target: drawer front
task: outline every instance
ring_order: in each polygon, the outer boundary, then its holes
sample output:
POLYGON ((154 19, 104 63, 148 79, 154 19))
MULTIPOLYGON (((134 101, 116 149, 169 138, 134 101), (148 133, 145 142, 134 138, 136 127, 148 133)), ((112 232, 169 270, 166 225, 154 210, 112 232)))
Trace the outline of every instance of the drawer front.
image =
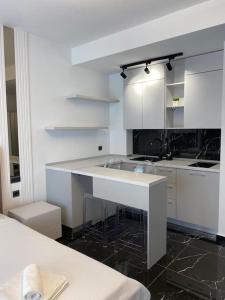
POLYGON ((168 199, 172 199, 176 200, 177 198, 177 194, 176 196, 177 192, 176 189, 176 185, 170 184, 168 182, 167 189, 167 195, 168 199))
POLYGON ((177 218, 177 211, 176 204, 176 200, 172 199, 168 199, 167 204, 167 217, 175 219, 177 218))
POLYGON ((176 184, 176 169, 171 168, 157 167, 155 169, 155 174, 163 176, 166 176, 168 180, 168 184, 176 184))

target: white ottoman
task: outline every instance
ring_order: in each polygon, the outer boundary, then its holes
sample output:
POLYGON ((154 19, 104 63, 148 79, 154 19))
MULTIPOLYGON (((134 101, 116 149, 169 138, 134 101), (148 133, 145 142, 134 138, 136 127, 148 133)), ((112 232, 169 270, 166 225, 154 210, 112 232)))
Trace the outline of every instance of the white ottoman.
POLYGON ((53 239, 57 239, 62 236, 61 215, 61 208, 48 203, 40 201, 41 202, 35 202, 27 205, 12 209, 8 212, 8 216, 13 218, 33 229, 53 239))

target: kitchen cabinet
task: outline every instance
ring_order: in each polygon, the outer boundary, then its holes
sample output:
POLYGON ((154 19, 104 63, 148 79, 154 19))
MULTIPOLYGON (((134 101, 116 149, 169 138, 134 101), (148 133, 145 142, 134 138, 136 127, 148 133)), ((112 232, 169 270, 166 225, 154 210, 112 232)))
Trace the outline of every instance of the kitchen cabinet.
POLYGON ((210 71, 218 70, 222 70, 223 68, 223 50, 219 51, 204 54, 190 57, 185 59, 185 74, 188 75, 199 73, 202 73, 210 71))
POLYGON ((142 101, 143 99, 143 128, 146 129, 160 129, 164 128, 164 123, 165 115, 164 117, 165 109, 165 98, 164 85, 165 87, 164 79, 159 79, 161 80, 154 80, 147 82, 143 83, 143 96, 142 101))
POLYGON ((184 128, 221 128, 221 113, 222 91, 222 83, 223 73, 221 69, 213 71, 188 75, 185 76, 185 90, 184 95, 185 95, 184 118, 184 128))
POLYGON ((128 85, 125 86, 124 95, 124 125, 125 129, 141 129, 143 128, 142 113, 143 109, 142 108, 142 91, 143 87, 142 83, 137 83, 128 85))
POLYGON ((219 173, 217 173, 188 170, 177 170, 177 216, 178 220, 186 222, 217 231, 218 223, 218 216, 219 194, 219 173))
POLYGON ((124 96, 124 123, 125 129, 159 129, 164 128, 164 113, 165 109, 164 94, 164 79, 160 79, 158 80, 151 80, 147 82, 141 83, 130 84, 125 86, 124 96))
POLYGON ((177 218, 177 186, 176 188, 177 182, 177 173, 176 169, 164 167, 155 167, 155 174, 167 177, 167 217, 175 219, 177 218))

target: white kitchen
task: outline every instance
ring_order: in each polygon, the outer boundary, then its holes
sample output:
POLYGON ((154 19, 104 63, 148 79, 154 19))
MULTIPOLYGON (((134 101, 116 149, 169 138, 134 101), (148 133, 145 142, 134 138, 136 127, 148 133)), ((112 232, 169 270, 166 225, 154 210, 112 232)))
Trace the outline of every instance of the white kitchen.
MULTIPOLYGON (((224 45, 225 19, 223 15, 224 2, 220 0, 194 0, 187 4, 174 0, 171 6, 161 3, 143 3, 143 8, 132 0, 129 9, 120 3, 120 9, 114 4, 86 3, 66 4, 59 0, 53 13, 50 1, 47 5, 37 4, 36 13, 31 4, 24 9, 26 0, 21 6, 22 20, 17 19, 15 11, 3 0, 4 13, 0 15, 0 66, 0 143, 1 157, 0 237, 3 241, 11 233, 8 241, 3 243, 0 261, 0 286, 0 295, 9 296, 13 299, 18 291, 10 287, 14 275, 22 271, 22 280, 27 281, 26 269, 34 267, 40 271, 39 278, 45 270, 62 276, 59 299, 99 300, 108 299, 144 300, 153 299, 223 299, 225 292, 224 278, 225 260, 225 191, 224 187, 225 167, 224 45), (91 8, 94 14, 87 23, 87 14, 80 16, 78 7, 86 14, 91 8), (116 23, 110 10, 115 13, 117 20, 124 18, 123 23, 116 23), (107 25, 104 29, 97 21, 102 18, 107 25), (26 252, 26 244, 35 244, 26 252), (15 252, 19 243, 21 251, 15 252), (48 15, 53 26, 48 24, 48 15)), ((48 292, 43 279, 42 286, 31 291, 43 295, 48 292)))

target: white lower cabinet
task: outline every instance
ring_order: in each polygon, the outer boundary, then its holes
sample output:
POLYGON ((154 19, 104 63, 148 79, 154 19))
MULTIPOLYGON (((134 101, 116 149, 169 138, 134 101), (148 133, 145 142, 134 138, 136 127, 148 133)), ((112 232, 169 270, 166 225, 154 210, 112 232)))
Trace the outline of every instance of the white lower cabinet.
POLYGON ((210 229, 217 230, 218 226, 218 217, 219 195, 219 173, 205 172, 189 170, 177 170, 177 219, 182 221, 197 225, 201 227, 205 227, 210 229))
POLYGON ((167 217, 175 219, 177 218, 177 206, 176 201, 177 203, 177 199, 176 180, 177 182, 176 175, 176 169, 172 168, 162 167, 156 167, 155 170, 155 174, 162 176, 166 176, 167 178, 167 217))
POLYGON ((168 198, 167 201, 167 217, 174 219, 178 218, 177 217, 176 199, 172 199, 168 198))

